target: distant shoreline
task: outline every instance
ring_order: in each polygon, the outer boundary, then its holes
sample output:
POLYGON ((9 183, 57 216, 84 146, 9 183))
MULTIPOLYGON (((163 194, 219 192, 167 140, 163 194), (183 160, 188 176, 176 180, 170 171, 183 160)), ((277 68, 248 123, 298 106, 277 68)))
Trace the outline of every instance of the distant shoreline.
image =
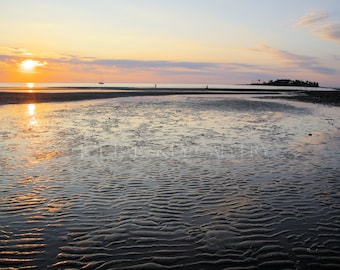
POLYGON ((306 81, 300 80, 282 79, 278 79, 274 81, 272 80, 271 80, 267 82, 263 81, 265 82, 252 83, 251 85, 259 85, 278 86, 299 87, 310 87, 317 88, 319 87, 319 83, 317 82, 306 81))
POLYGON ((240 95, 244 94, 261 95, 274 95, 266 98, 275 98, 288 99, 300 101, 317 103, 340 106, 340 91, 336 90, 330 91, 326 90, 322 91, 297 90, 295 89, 289 90, 259 89, 215 89, 211 88, 207 89, 188 88, 182 89, 156 88, 145 88, 143 89, 131 87, 118 87, 105 88, 105 90, 116 90, 114 91, 99 91, 90 87, 79 87, 75 88, 69 87, 64 87, 60 88, 51 88, 54 90, 80 90, 76 92, 33 92, 28 92, 28 90, 20 89, 16 92, 14 91, 16 90, 0 92, 0 105, 13 104, 23 104, 49 102, 60 102, 77 101, 99 99, 140 96, 157 96, 180 95, 207 95, 230 94, 235 94, 240 95), (286 93, 289 93, 289 95, 282 96, 286 93), (94 90, 92 91, 85 92, 86 90, 94 90))

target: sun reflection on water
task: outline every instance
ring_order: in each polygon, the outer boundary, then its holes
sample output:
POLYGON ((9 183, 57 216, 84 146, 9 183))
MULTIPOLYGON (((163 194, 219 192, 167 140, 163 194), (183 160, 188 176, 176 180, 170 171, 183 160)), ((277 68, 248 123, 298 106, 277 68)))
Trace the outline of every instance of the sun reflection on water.
POLYGON ((26 87, 29 88, 28 92, 31 93, 34 91, 32 90, 35 86, 35 84, 31 82, 27 82, 29 83, 26 83, 26 87))
POLYGON ((27 109, 30 116, 34 116, 35 112, 36 106, 35 104, 28 104, 28 105, 27 109))
POLYGON ((28 104, 27 107, 27 111, 29 115, 31 118, 29 122, 30 124, 30 126, 35 126, 39 123, 38 122, 35 117, 36 109, 36 105, 34 104, 28 104))

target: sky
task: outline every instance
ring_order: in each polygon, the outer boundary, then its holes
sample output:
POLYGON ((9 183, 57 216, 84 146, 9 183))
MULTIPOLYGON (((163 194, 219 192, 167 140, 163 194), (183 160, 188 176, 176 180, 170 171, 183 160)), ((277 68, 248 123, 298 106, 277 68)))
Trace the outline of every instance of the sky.
POLYGON ((102 81, 116 83, 184 83, 207 84, 238 84, 287 78, 319 82, 323 86, 340 86, 340 0, 288 0, 282 1, 262 0, 77 0, 0 0, 0 82, 95 82, 102 81))

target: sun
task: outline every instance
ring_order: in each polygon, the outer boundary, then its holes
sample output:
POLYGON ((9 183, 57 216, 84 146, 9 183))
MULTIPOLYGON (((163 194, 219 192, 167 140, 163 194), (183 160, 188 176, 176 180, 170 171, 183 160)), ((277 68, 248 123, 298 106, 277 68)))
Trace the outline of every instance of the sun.
POLYGON ((20 70, 27 72, 30 72, 34 70, 38 63, 36 63, 38 62, 30 59, 26 60, 25 60, 20 63, 20 70))
POLYGON ((28 60, 23 60, 19 65, 20 70, 23 72, 28 72, 26 73, 34 72, 35 68, 38 67, 44 66, 48 63, 46 62, 42 62, 30 59, 26 59, 28 60))

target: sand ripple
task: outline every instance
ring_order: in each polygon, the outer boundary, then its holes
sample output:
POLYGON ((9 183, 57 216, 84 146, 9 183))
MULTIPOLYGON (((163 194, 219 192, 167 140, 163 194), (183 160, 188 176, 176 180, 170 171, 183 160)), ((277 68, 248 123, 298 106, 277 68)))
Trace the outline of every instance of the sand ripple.
POLYGON ((135 98, 106 101, 37 105, 35 117, 37 124, 33 127, 24 105, 11 105, 8 114, 5 108, 0 108, 6 123, 0 144, 3 151, 0 156, 0 269, 269 269, 340 269, 339 175, 340 171, 338 164, 340 130, 339 111, 313 105, 306 108, 289 103, 265 102, 256 100, 207 97, 181 97, 135 98))

